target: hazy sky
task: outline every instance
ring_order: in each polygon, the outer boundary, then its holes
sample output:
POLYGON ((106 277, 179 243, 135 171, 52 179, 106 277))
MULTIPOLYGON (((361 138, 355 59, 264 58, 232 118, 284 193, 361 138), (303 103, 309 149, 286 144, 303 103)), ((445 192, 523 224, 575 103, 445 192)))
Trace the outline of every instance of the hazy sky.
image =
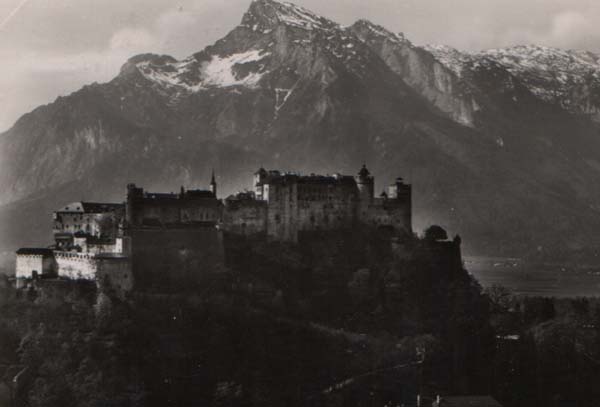
MULTIPOLYGON (((53 101, 57 96, 71 93, 87 83, 107 81, 116 75, 121 65, 132 55, 143 52, 166 53, 180 58, 200 50, 224 35, 239 22, 251 0, 0 0, 0 131, 9 128, 19 116, 39 105, 53 101)), ((416 44, 441 43, 468 50, 534 43, 551 46, 600 51, 600 0, 295 0, 296 3, 343 24, 350 24, 358 18, 366 18, 393 31, 401 31, 416 44)))

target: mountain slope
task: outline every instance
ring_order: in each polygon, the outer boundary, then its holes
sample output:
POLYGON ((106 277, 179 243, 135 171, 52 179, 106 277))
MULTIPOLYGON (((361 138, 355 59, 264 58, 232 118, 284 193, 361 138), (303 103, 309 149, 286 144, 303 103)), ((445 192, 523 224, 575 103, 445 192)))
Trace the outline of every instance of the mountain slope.
POLYGON ((538 98, 518 76, 500 63, 492 61, 484 67, 455 72, 438 53, 416 47, 402 37, 363 20, 346 28, 292 4, 269 0, 255 0, 251 4, 240 25, 213 45, 180 61, 168 56, 148 54, 135 56, 125 63, 119 75, 108 83, 91 85, 23 116, 14 127, 0 137, 2 203, 7 204, 0 212, 0 247, 40 241, 41 230, 31 230, 26 226, 49 224, 49 210, 63 202, 78 199, 123 199, 125 185, 132 181, 151 189, 176 190, 180 185, 201 186, 207 183, 211 167, 216 169, 220 190, 226 193, 250 186, 252 172, 260 165, 287 170, 354 173, 365 161, 377 177, 379 189, 399 175, 414 183, 415 227, 437 222, 463 235, 468 250, 496 254, 538 251, 581 250, 596 243, 589 238, 600 224, 598 206, 600 188, 593 184, 600 170, 600 140, 595 123, 538 98))

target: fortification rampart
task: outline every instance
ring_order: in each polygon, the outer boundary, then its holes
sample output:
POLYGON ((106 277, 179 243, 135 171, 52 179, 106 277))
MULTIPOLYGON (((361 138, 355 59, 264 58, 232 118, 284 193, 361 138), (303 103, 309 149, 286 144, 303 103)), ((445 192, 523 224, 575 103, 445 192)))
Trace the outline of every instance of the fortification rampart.
POLYGON ((221 271, 224 266, 224 249, 222 232, 213 226, 208 225, 197 227, 175 227, 167 229, 157 228, 137 228, 126 231, 131 239, 131 253, 132 271, 138 286, 159 288, 177 282, 190 282, 199 281, 205 273, 221 271))

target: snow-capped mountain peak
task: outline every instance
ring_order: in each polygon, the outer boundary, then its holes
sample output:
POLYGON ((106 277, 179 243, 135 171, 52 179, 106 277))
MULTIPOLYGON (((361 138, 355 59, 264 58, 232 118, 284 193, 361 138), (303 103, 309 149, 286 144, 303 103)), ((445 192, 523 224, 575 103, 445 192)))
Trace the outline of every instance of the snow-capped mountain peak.
POLYGON ((368 20, 364 19, 358 19, 354 25, 355 29, 365 29, 371 32, 371 34, 382 39, 386 39, 394 43, 403 44, 411 44, 405 37, 403 33, 394 33, 382 26, 375 24, 368 20))
POLYGON ((242 20, 242 26, 251 28, 255 31, 261 31, 270 30, 281 24, 290 27, 299 28, 305 30, 323 29, 326 30, 339 28, 339 25, 323 17, 319 16, 304 8, 288 2, 273 0, 253 0, 249 9, 245 14, 242 20))

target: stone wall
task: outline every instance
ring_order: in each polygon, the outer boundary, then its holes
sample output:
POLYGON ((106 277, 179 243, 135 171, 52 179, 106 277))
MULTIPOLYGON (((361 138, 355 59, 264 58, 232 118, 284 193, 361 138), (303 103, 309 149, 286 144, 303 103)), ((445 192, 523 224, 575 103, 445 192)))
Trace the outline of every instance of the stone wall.
POLYGON ((67 233, 74 234, 79 232, 90 236, 110 238, 116 237, 119 220, 116 213, 112 212, 106 213, 60 213, 55 213, 53 230, 54 234, 61 233, 67 233))
POLYGON ((219 220, 221 216, 221 208, 213 202, 200 200, 196 201, 171 200, 159 200, 155 202, 149 199, 146 199, 135 208, 136 224, 143 224, 152 221, 164 224, 193 223, 196 222, 215 222, 219 220))
POLYGON ((94 254, 71 252, 55 252, 55 256, 57 264, 58 274, 59 277, 77 280, 85 280, 96 281, 97 265, 94 254))
POLYGON ((297 241, 298 226, 296 222, 298 207, 298 198, 297 189, 298 185, 294 183, 279 185, 264 185, 269 191, 264 193, 268 198, 268 210, 267 233, 270 238, 283 241, 297 241))
POLYGON ((118 293, 123 293, 133 289, 134 281, 129 259, 123 256, 105 257, 100 256, 96 259, 97 269, 96 279, 102 289, 106 281, 110 282, 110 287, 118 293))
POLYGON ((398 199, 386 199, 378 198, 373 200, 371 205, 361 211, 360 216, 362 222, 368 225, 375 226, 389 226, 394 228, 395 230, 409 234, 412 234, 412 224, 411 205, 410 198, 398 199))
POLYGON ((229 232, 247 236, 266 233, 267 227, 267 202, 252 199, 239 202, 228 203, 223 215, 223 229, 229 232))
POLYGON ((109 281, 111 286, 118 291, 130 291, 133 287, 133 279, 129 259, 119 255, 105 256, 88 253, 64 252, 55 252, 55 256, 58 268, 58 277, 74 280, 81 280, 94 281, 101 285, 104 282, 109 281))
POLYGON ((17 254, 15 276, 17 280, 17 285, 19 289, 22 284, 23 280, 30 279, 33 277, 33 273, 36 272, 38 277, 53 275, 55 272, 55 266, 54 259, 51 257, 34 254, 17 254))
POLYGON ((160 289, 172 284, 181 284, 199 282, 206 273, 221 271, 224 265, 224 249, 222 232, 213 226, 195 227, 163 228, 141 228, 131 229, 126 232, 130 238, 132 269, 134 278, 137 286, 151 287, 155 289, 160 289))
POLYGON ((126 211, 126 219, 128 224, 132 226, 139 226, 168 225, 217 222, 222 218, 222 205, 212 192, 207 191, 183 190, 179 193, 145 193, 143 189, 131 184, 128 188, 126 211))
POLYGON ((298 187, 298 212, 295 220, 297 224, 298 230, 305 231, 331 230, 350 227, 355 221, 357 204, 357 197, 356 190, 345 186, 319 185, 310 184, 306 185, 300 184, 298 187))

